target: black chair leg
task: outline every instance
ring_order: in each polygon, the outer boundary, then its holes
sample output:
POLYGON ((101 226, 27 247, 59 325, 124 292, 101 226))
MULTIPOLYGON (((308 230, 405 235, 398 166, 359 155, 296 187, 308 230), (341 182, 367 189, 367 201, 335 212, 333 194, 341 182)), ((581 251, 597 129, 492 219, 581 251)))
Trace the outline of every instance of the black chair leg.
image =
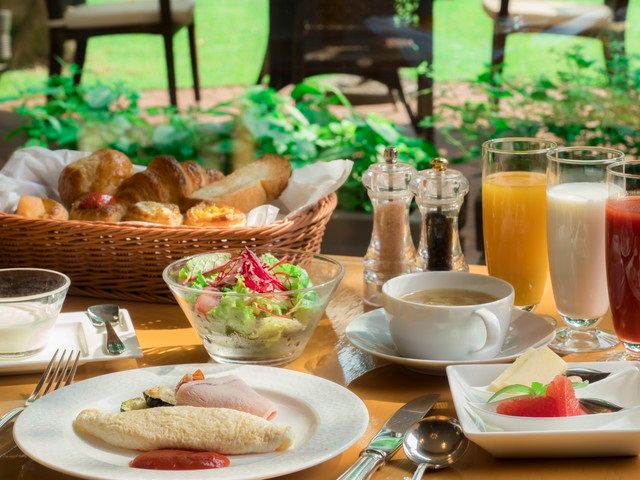
MULTIPOLYGON (((417 96, 417 121, 419 122, 427 117, 432 117, 433 113, 433 103, 434 99, 433 90, 433 77, 418 74, 417 84, 418 89, 417 96)), ((432 125, 425 127, 421 127, 416 124, 415 127, 419 135, 433 144, 434 144, 434 129, 432 125)))
POLYGON ((83 71, 86 55, 88 39, 85 36, 76 40, 76 48, 74 62, 78 69, 74 76, 74 83, 78 86, 80 83, 83 71))
POLYGON ((64 52, 64 35, 59 30, 51 29, 49 32, 50 47, 49 52, 49 76, 58 75, 62 72, 62 59, 64 52))
POLYGON ((168 80, 168 87, 171 106, 177 106, 176 80, 175 75, 175 69, 173 45, 173 34, 163 34, 168 80))
POLYGON ((188 27, 188 32, 191 64, 193 85, 195 98, 196 102, 199 102, 201 98, 200 91, 200 87, 198 67, 197 52, 195 30, 195 23, 191 23, 188 27))
POLYGON ((494 30, 492 42, 492 54, 491 63, 493 72, 497 73, 501 72, 504 60, 507 33, 501 32, 502 27, 497 20, 494 24, 494 30))

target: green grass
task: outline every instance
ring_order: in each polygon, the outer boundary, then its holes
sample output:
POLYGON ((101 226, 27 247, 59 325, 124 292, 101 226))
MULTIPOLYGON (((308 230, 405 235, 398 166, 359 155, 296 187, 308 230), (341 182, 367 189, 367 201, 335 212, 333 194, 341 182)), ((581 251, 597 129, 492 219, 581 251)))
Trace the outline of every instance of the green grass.
MULTIPOLYGON (((196 25, 201 82, 203 86, 250 84, 257 80, 267 46, 268 26, 268 0, 198 0, 196 11, 196 25)), ((437 81, 459 81, 473 79, 490 60, 492 22, 482 9, 481 0, 440 0, 435 3, 435 43, 434 64, 437 81)), ((120 79, 139 89, 166 89, 166 76, 162 40, 159 36, 143 35, 120 35, 92 39, 89 43, 86 66, 86 71, 103 79, 120 79)), ((602 46, 598 40, 545 34, 519 34, 508 37, 506 74, 518 76, 535 76, 542 73, 553 74, 560 53, 576 44, 582 45, 587 55, 602 62, 602 46)), ((47 72, 42 68, 12 71, 0 77, 0 96, 14 94, 19 88, 44 81, 47 72)), ((191 86, 191 78, 186 31, 182 30, 175 39, 176 64, 178 85, 184 87, 191 86)), ((631 0, 628 14, 627 51, 631 54, 640 54, 640 0, 631 0)), ((106 2, 114 0, 88 0, 92 3, 106 2)), ((601 0, 585 0, 601 4, 601 0)))

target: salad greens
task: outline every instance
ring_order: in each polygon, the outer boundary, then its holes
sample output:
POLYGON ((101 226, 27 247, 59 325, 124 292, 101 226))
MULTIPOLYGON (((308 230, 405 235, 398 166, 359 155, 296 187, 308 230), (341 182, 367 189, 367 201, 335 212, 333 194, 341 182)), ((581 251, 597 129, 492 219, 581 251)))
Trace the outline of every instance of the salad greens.
POLYGON ((284 335, 303 331, 320 302, 319 294, 312 290, 297 292, 313 286, 307 271, 300 266, 280 260, 269 253, 258 256, 246 248, 238 255, 234 256, 230 253, 217 253, 198 256, 189 260, 179 272, 179 280, 183 285, 204 291, 192 296, 193 310, 205 319, 214 323, 213 330, 224 335, 237 335, 246 339, 269 343, 279 340, 284 335))

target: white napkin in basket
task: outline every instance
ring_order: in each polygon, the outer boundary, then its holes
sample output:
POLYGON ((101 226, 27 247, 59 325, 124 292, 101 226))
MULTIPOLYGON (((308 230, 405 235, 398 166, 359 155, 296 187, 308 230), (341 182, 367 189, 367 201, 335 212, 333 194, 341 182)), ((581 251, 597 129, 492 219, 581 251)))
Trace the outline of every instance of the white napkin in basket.
POLYGON ((40 147, 28 147, 14 152, 0 171, 0 211, 10 213, 14 212, 20 196, 25 195, 45 196, 60 201, 58 193, 58 177, 65 166, 74 161, 87 156, 87 152, 64 150, 53 151, 40 147))

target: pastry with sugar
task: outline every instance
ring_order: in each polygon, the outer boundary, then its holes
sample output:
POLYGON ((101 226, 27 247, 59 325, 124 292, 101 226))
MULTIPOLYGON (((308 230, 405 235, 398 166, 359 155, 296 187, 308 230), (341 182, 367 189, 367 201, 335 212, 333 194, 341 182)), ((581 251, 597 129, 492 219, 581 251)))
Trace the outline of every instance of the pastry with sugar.
POLYGON ((149 201, 140 201, 130 206, 127 211, 123 219, 124 221, 141 222, 171 226, 180 226, 183 222, 183 217, 177 205, 168 203, 164 203, 149 201))
POLYGON ((70 220, 95 221, 108 222, 113 223, 121 221, 126 211, 126 207, 120 204, 116 203, 114 195, 92 192, 86 194, 74 202, 71 208, 69 216, 70 220))
POLYGON ((244 213, 237 209, 226 205, 219 205, 214 202, 206 201, 198 204, 188 210, 185 215, 184 224, 190 226, 228 228, 229 227, 243 226, 246 222, 246 218, 244 213))

